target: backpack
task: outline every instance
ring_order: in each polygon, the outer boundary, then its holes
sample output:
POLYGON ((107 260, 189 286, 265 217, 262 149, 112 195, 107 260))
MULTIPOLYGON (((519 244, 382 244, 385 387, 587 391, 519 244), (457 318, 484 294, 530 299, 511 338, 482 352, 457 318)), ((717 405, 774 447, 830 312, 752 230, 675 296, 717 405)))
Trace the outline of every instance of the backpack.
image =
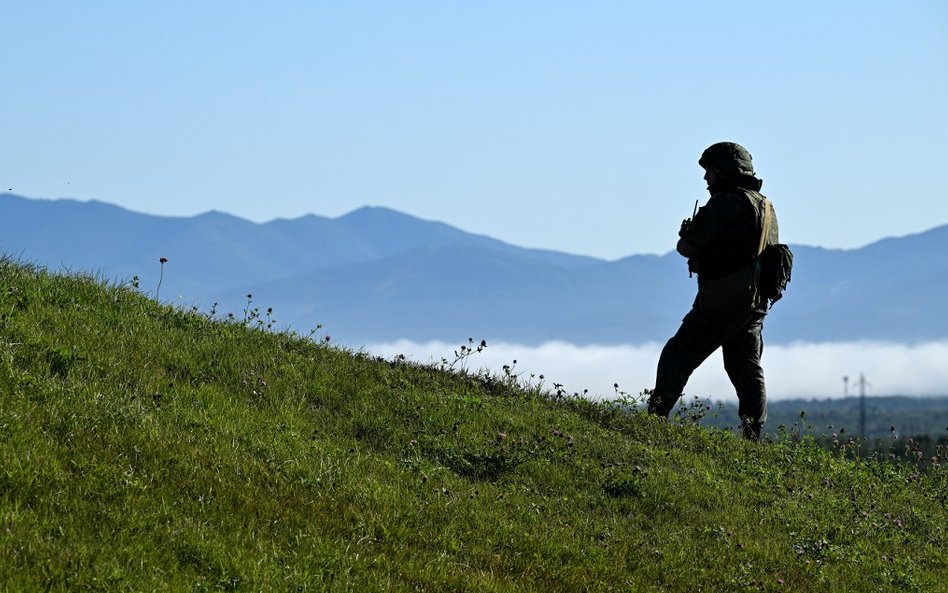
POLYGON ((770 309, 775 302, 781 299, 791 279, 793 260, 793 253, 786 244, 766 244, 769 231, 771 216, 771 205, 765 198, 762 204, 764 208, 764 217, 757 260, 759 265, 759 294, 768 301, 770 309))

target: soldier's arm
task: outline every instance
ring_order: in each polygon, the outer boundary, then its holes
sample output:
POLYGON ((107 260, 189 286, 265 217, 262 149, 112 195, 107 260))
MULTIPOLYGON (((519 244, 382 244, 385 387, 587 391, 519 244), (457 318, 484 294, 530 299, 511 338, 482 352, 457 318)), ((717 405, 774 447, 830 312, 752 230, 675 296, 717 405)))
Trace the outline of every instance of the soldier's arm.
POLYGON ((682 229, 679 234, 680 238, 676 246, 678 253, 685 257, 690 258, 698 256, 709 245, 717 241, 722 226, 722 204, 711 199, 705 206, 698 210, 691 223, 682 229))

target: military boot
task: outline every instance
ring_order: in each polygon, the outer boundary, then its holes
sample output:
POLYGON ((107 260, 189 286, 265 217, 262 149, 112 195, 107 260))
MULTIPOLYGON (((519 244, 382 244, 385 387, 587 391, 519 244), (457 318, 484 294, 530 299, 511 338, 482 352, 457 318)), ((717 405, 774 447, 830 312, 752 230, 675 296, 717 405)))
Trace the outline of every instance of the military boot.
POLYGON ((753 441, 760 441, 763 424, 754 420, 746 418, 741 421, 741 429, 742 435, 745 439, 753 441))
POLYGON ((649 396, 648 405, 648 413, 667 418, 675 406, 680 396, 670 396, 653 390, 649 396))

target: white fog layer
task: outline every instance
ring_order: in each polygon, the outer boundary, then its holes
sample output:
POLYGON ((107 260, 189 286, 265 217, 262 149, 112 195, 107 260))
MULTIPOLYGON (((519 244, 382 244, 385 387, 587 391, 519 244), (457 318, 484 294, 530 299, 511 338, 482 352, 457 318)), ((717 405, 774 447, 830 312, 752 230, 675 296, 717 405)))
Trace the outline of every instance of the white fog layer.
MULTIPOLYGON (((763 359, 769 398, 778 399, 842 397, 848 386, 848 395, 858 395, 860 373, 865 375, 867 395, 948 395, 948 340, 908 345, 882 342, 806 343, 765 347, 763 359)), ((571 393, 587 389, 592 397, 612 397, 615 392, 613 385, 618 382, 620 390, 633 394, 653 386, 655 370, 662 344, 603 346, 577 346, 563 342, 550 342, 537 347, 496 342, 464 361, 468 370, 488 369, 500 375, 503 365, 514 365, 514 372, 526 380, 532 374, 536 383, 543 374, 544 385, 552 388, 553 382, 561 384, 571 393)), ((401 354, 418 363, 438 362, 443 358, 453 361, 460 345, 441 342, 416 343, 408 341, 370 345, 363 348, 366 352, 388 358, 401 354)), ((724 371, 719 350, 709 358, 693 375, 686 389, 686 396, 697 395, 726 400, 735 398, 733 389, 724 371)))

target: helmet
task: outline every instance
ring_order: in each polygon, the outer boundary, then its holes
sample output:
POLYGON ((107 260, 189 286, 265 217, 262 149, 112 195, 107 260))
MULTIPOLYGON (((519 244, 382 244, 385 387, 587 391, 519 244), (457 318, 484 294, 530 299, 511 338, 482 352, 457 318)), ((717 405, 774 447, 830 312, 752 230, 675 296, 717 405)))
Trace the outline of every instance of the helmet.
POLYGON ((747 176, 755 176, 750 153, 741 145, 731 142, 719 142, 708 147, 702 154, 698 162, 702 167, 711 168, 726 173, 747 176))

